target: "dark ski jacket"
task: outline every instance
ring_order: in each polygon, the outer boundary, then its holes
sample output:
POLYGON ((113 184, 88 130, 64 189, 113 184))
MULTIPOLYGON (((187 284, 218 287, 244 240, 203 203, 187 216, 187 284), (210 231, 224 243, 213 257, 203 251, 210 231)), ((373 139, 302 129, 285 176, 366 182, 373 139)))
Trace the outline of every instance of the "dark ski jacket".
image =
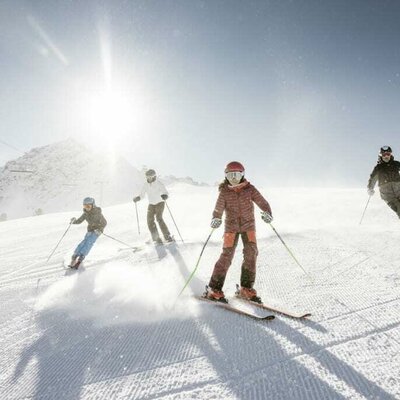
POLYGON ((219 194, 213 214, 213 218, 222 218, 222 215, 225 211, 225 232, 244 232, 255 231, 254 204, 255 202, 262 211, 267 211, 272 215, 271 209, 269 204, 253 185, 250 184, 247 180, 243 180, 242 183, 235 187, 230 186, 226 179, 219 187, 219 194))
POLYGON ((377 164, 371 173, 370 178, 368 184, 368 189, 373 189, 377 181, 379 187, 388 183, 400 182, 400 162, 395 160, 392 156, 390 161, 386 163, 380 158, 377 164))
POLYGON ((85 219, 88 223, 88 227, 87 228, 88 232, 92 232, 96 230, 100 230, 102 233, 107 223, 107 222, 103 215, 102 216, 102 211, 100 207, 95 206, 89 211, 84 210, 83 214, 72 224, 81 224, 85 219))

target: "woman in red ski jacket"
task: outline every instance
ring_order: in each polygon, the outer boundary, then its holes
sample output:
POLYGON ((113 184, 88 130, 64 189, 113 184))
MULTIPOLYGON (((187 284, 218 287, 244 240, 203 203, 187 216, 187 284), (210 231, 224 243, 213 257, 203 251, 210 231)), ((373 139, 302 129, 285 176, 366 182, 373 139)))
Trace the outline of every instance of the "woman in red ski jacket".
POLYGON ((219 301, 226 301, 222 289, 227 272, 231 264, 238 241, 241 235, 244 248, 243 253, 244 258, 242 263, 240 296, 253 301, 261 301, 253 287, 256 274, 256 261, 258 253, 256 241, 256 233, 254 213, 254 202, 262 211, 262 219, 266 222, 272 222, 272 212, 269 204, 253 185, 244 178, 244 168, 242 164, 234 161, 229 163, 225 170, 225 180, 219 187, 219 196, 214 210, 211 228, 218 228, 222 222, 222 216, 225 211, 225 228, 223 250, 221 255, 214 268, 207 291, 207 298, 219 301))

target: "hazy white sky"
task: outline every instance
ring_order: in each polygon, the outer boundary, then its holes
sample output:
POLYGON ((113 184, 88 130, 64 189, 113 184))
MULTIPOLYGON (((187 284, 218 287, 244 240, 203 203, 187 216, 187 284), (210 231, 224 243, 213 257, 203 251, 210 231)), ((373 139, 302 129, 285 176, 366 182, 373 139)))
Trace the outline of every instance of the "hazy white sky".
POLYGON ((225 162, 235 159, 245 163, 248 178, 260 185, 338 185, 365 186, 381 145, 389 144, 400 153, 398 126, 400 90, 400 1, 317 1, 152 0, 132 1, 35 1, 3 0, 0 5, 0 164, 21 154, 4 143, 24 151, 72 136, 98 149, 120 151, 136 166, 148 165, 165 174, 187 175, 210 182, 222 179, 225 162))

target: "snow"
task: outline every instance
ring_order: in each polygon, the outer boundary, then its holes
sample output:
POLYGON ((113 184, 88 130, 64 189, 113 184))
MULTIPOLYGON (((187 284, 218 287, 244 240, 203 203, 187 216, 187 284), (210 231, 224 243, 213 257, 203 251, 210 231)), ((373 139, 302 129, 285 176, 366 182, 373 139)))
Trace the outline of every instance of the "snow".
POLYGON ((95 197, 99 206, 107 206, 130 201, 133 193, 139 189, 143 181, 143 174, 129 164, 127 160, 119 156, 101 153, 90 150, 77 141, 71 139, 64 141, 33 149, 17 159, 8 162, 0 172, 0 214, 5 213, 8 219, 24 217, 42 213, 66 211, 74 209, 74 205, 80 202, 83 198, 88 196, 95 197))
MULTIPOLYGON (((149 238, 145 224, 146 202, 138 203, 142 235, 137 234, 135 210, 131 202, 103 208, 109 223, 105 233, 141 249, 135 252, 104 236, 99 239, 85 262, 84 270, 67 275, 62 264, 68 262, 72 250, 85 233, 85 225, 72 227, 50 261, 46 260, 66 228, 71 217, 79 215, 80 210, 20 219, 0 223, 0 342, 0 399, 344 399, 400 399, 400 292, 399 219, 377 196, 373 197, 361 226, 359 221, 367 199, 364 189, 342 189, 272 188, 260 189, 270 202, 274 213, 274 226, 313 279, 313 284, 291 258, 272 230, 257 217, 259 255, 256 288, 265 302, 297 311, 311 311, 312 317, 306 320, 295 320, 277 314, 274 321, 256 321, 192 299, 191 293, 201 294, 221 249, 222 229, 214 233, 206 249, 198 271, 187 291, 177 301, 177 295, 194 266, 210 230, 209 223, 216 196, 216 188, 177 183, 170 187, 171 196, 168 204, 186 242, 158 249, 144 243, 149 238)), ((240 244, 224 288, 228 296, 233 294, 240 275, 241 249, 240 244)), ((172 221, 166 209, 165 219, 177 238, 172 221)))

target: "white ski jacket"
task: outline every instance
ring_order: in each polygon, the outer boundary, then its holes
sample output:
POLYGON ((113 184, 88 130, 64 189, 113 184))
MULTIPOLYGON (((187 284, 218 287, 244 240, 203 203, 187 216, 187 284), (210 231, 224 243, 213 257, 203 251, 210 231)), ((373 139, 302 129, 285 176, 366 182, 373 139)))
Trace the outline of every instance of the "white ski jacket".
POLYGON ((161 195, 168 195, 168 192, 165 186, 160 180, 156 179, 155 181, 151 183, 145 182, 141 191, 140 195, 140 199, 143 199, 146 193, 147 193, 149 204, 154 205, 155 205, 165 200, 161 199, 161 195))

